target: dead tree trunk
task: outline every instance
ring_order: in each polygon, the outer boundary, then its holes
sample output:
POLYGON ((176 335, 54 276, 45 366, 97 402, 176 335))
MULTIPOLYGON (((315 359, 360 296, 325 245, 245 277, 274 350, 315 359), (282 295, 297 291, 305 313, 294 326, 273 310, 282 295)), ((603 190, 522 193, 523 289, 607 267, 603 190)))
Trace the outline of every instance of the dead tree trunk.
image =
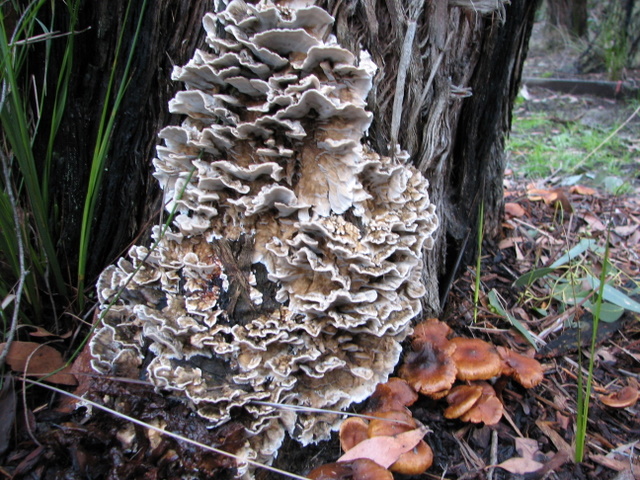
POLYGON ((413 162, 430 181, 432 201, 436 203, 442 227, 437 232, 436 247, 427 254, 424 282, 427 288, 426 309, 433 313, 439 311, 449 283, 460 266, 474 255, 480 204, 484 203, 486 233, 491 237, 497 234, 502 211, 502 184, 504 165, 504 140, 510 127, 512 105, 517 92, 537 2, 515 0, 506 5, 500 1, 484 2, 427 0, 422 7, 412 6, 407 2, 342 2, 327 0, 323 6, 336 16, 336 31, 340 43, 356 52, 361 46, 370 51, 377 65, 381 65, 369 103, 375 119, 369 134, 370 140, 380 152, 385 152, 396 137, 402 147, 410 153, 413 162), (401 54, 406 47, 410 53, 408 62, 403 65, 401 54), (401 103, 397 102, 398 92, 405 96, 401 103), (394 109, 400 122, 394 126, 394 109), (410 32, 414 27, 416 36, 411 41, 410 32), (399 75, 406 75, 406 80, 398 82, 399 75))

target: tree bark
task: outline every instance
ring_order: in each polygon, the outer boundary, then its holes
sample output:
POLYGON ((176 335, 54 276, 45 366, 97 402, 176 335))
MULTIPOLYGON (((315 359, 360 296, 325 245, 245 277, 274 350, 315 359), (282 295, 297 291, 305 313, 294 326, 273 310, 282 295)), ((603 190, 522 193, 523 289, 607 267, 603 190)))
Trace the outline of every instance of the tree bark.
POLYGON ((490 237, 498 234, 502 210, 502 185, 504 165, 504 140, 510 128, 512 106, 517 92, 538 1, 514 0, 502 8, 502 2, 494 2, 497 7, 493 13, 481 15, 469 1, 466 7, 454 7, 440 0, 427 0, 421 12, 412 20, 409 2, 366 2, 325 0, 322 6, 336 16, 336 32, 340 43, 355 51, 361 47, 370 51, 376 64, 380 66, 369 104, 375 119, 369 133, 369 140, 379 151, 386 152, 391 142, 393 107, 401 51, 410 22, 416 21, 416 35, 411 47, 411 59, 403 89, 402 124, 398 134, 399 145, 409 152, 413 162, 430 181, 432 201, 436 204, 441 226, 436 235, 436 247, 427 254, 424 281, 428 291, 423 303, 429 315, 438 313, 443 305, 448 287, 460 267, 474 257, 480 205, 484 202, 485 232, 490 237))
MULTIPOLYGON (((104 267, 116 259, 159 208, 157 182, 149 175, 159 129, 177 119, 172 119, 167 109, 168 101, 182 85, 171 81, 172 66, 185 64, 204 37, 201 20, 210 3, 204 0, 185 2, 178 0, 158 0, 148 3, 146 10, 142 12, 142 2, 115 0, 107 2, 84 1, 81 6, 73 56, 74 69, 70 85, 67 106, 54 149, 56 153, 53 172, 52 202, 57 205, 59 256, 66 260, 71 278, 76 272, 80 229, 91 164, 110 75, 115 61, 118 38, 122 34, 122 46, 116 65, 116 85, 123 81, 129 83, 115 123, 92 229, 91 248, 88 260, 87 279, 91 283, 104 267), (122 79, 125 62, 134 37, 137 20, 142 14, 143 21, 129 78, 122 79), (129 2, 132 9, 127 20, 125 14, 129 2)), ((45 81, 49 88, 55 84, 58 74, 57 67, 62 56, 63 42, 54 42, 54 50, 45 81)), ((63 32, 68 22, 58 11, 55 19, 63 32)), ((50 120, 51 111, 44 111, 43 120, 50 120)), ((42 149, 46 148, 46 141, 36 142, 42 149)), ((36 51, 35 55, 44 55, 43 51, 36 51)))

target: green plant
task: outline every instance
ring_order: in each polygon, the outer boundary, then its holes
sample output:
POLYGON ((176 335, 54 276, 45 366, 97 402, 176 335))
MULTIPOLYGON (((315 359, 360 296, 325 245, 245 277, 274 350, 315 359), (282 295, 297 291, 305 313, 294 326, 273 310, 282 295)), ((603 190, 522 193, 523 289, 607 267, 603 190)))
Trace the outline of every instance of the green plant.
MULTIPOLYGON (((51 194, 53 160, 56 155, 56 140, 65 115, 74 63, 74 49, 80 34, 76 31, 81 0, 70 0, 62 3, 50 0, 36 0, 24 5, 20 2, 4 2, 0 8, 0 82, 2 86, 0 101, 0 150, 3 169, 0 196, 0 300, 4 300, 0 312, 6 335, 9 328, 10 310, 18 311, 22 322, 40 324, 44 322, 43 304, 50 303, 52 308, 46 315, 48 319, 57 318, 57 307, 68 309, 77 294, 77 303, 73 311, 80 314, 84 306, 85 270, 96 204, 116 116, 130 80, 130 70, 144 15, 139 16, 132 42, 129 46, 122 77, 118 78, 118 65, 124 49, 122 28, 116 47, 97 136, 93 141, 94 151, 84 207, 80 241, 76 258, 61 258, 58 249, 58 211, 51 194), (31 77, 33 50, 36 46, 44 57, 43 73, 36 81, 31 77), (64 42, 60 63, 54 66, 52 52, 55 42, 64 42), (66 18, 65 33, 54 33, 54 24, 58 18, 66 18), (38 145, 45 145, 44 154, 35 154, 38 145), (75 276, 69 266, 75 264, 79 266, 75 276), (50 112, 46 122, 40 115, 43 111, 50 112)), ((130 20, 133 2, 128 2, 124 23, 130 20)), ((143 13, 148 2, 144 0, 142 7, 143 13)))
MULTIPOLYGON (((584 448, 585 444, 592 384, 593 380, 593 372, 598 325, 601 318, 604 293, 608 267, 609 257, 609 231, 607 237, 601 272, 593 316, 592 334, 589 355, 589 360, 586 386, 584 386, 584 381, 582 369, 578 367, 578 388, 576 430, 576 436, 574 457, 576 462, 582 462, 584 455, 584 448)), ((582 365, 582 351, 579 347, 578 351, 579 365, 582 365)))
MULTIPOLYGON (((598 326, 600 321, 611 322, 618 320, 626 310, 640 314, 640 303, 633 300, 621 289, 615 286, 622 272, 610 263, 609 244, 608 234, 605 247, 600 247, 594 239, 584 238, 549 266, 532 270, 521 276, 513 284, 517 287, 525 287, 524 301, 539 304, 549 304, 554 303, 561 314, 555 317, 561 322, 574 322, 578 327, 578 345, 579 365, 583 365, 580 333, 582 324, 585 320, 580 318, 579 311, 583 309, 591 313, 592 320, 588 373, 585 381, 581 368, 578 368, 578 387, 575 453, 575 461, 583 461, 589 406, 590 401, 598 326), (533 291, 532 286, 537 283, 542 285, 543 296, 533 291), (596 263, 600 265, 600 273, 595 276, 593 272, 597 269, 596 263)), ((548 316, 547 309, 538 309, 543 315, 548 316)))
POLYGON ((587 128, 575 121, 558 122, 542 114, 535 114, 514 119, 511 134, 506 147, 509 157, 510 167, 518 174, 535 179, 540 178, 550 179, 568 184, 578 182, 604 184, 606 188, 611 187, 610 192, 618 194, 623 193, 629 188, 629 182, 624 180, 635 171, 630 141, 618 134, 638 113, 637 108, 627 119, 610 132, 595 128, 587 128))
POLYGON ((481 200, 479 207, 478 216, 477 246, 476 270, 475 273, 474 300, 474 322, 477 322, 479 299, 480 295, 481 277, 482 244, 484 233, 484 200, 481 200))

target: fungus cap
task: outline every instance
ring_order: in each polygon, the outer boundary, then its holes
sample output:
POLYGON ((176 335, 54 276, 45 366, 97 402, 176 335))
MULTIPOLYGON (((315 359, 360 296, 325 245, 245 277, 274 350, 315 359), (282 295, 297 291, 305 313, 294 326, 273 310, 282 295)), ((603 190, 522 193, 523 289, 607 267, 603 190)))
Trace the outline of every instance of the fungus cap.
POLYGON ((456 347, 451 356, 457 368, 457 378, 461 380, 486 380, 499 375, 502 369, 502 364, 501 359, 496 350, 492 345, 480 339, 456 337, 449 341, 456 347))
POLYGON ((470 410, 476 403, 482 394, 482 387, 475 385, 459 385, 452 388, 446 397, 449 407, 444 412, 445 418, 452 419, 459 418, 470 410))
POLYGON ((434 345, 438 349, 443 350, 447 349, 449 343, 448 338, 453 332, 451 328, 445 323, 440 321, 436 318, 430 318, 415 326, 411 337, 413 346, 415 350, 421 343, 428 342, 434 345))
POLYGON ((368 437, 368 423, 363 418, 357 417, 349 417, 342 422, 340 426, 339 435, 340 444, 343 451, 345 452, 349 450, 359 443, 367 439, 368 437))
POLYGON ((450 353, 451 349, 445 350, 439 350, 432 344, 427 341, 418 345, 418 350, 407 354, 404 362, 399 371, 400 378, 402 378, 417 391, 426 395, 434 394, 449 389, 455 381, 457 370, 450 353))
POLYGON ((483 423, 486 425, 493 425, 499 422, 503 414, 504 408, 502 402, 498 399, 492 386, 486 382, 479 382, 476 384, 480 386, 482 393, 474 405, 460 417, 462 421, 477 423, 483 423))
POLYGON ((396 462, 392 464, 389 468, 390 471, 405 475, 421 475, 433 464, 433 452, 429 445, 422 439, 413 449, 402 454, 396 462))
POLYGON ((307 477, 312 480, 394 480, 390 471, 379 465, 372 460, 363 458, 345 462, 338 462, 324 465, 317 468, 308 473, 307 477))
POLYGON ((633 406, 638 401, 639 395, 638 388, 630 385, 624 387, 618 391, 607 395, 601 395, 599 398, 604 405, 615 408, 625 408, 633 406))
POLYGON ((413 404, 418 399, 418 395, 412 387, 403 379, 396 377, 392 377, 386 382, 377 385, 375 390, 369 399, 368 407, 370 411, 380 412, 396 410, 400 410, 413 404))
POLYGON ((541 383, 544 378, 542 366, 538 361, 533 358, 525 356, 505 347, 499 346, 497 350, 503 362, 503 369, 502 374, 513 377, 519 383, 526 388, 532 388, 541 383))

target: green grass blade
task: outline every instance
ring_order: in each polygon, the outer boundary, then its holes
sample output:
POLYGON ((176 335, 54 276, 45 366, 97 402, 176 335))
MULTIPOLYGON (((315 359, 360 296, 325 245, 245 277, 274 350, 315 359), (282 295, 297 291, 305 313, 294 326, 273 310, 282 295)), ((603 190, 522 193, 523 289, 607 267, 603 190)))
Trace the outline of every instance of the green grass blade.
MULTIPOLYGON (((91 230, 105 163, 109 147, 116 116, 128 85, 128 78, 136 47, 138 41, 148 0, 144 0, 122 77, 113 104, 110 105, 111 92, 115 85, 118 59, 126 29, 122 28, 117 44, 109 82, 104 102, 92 163, 83 214, 80 239, 78 265, 78 297, 79 307, 83 309, 87 257, 89 249, 91 230)), ((132 2, 130 1, 127 6, 124 21, 125 25, 129 19, 132 2)))

